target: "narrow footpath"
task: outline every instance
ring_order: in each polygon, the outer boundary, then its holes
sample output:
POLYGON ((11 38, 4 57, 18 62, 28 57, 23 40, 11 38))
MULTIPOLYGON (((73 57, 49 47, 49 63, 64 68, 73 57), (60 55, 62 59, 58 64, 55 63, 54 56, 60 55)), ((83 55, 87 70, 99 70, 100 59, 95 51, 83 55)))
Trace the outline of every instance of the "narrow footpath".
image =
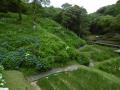
POLYGON ((31 86, 35 89, 33 90, 42 90, 37 84, 37 80, 39 80, 41 78, 49 76, 49 75, 61 72, 68 71, 73 71, 79 69, 81 65, 75 64, 76 65, 71 65, 67 67, 61 68, 56 68, 51 70, 47 72, 40 73, 35 75, 30 75, 32 76, 27 77, 27 80, 31 82, 31 86))
POLYGON ((76 65, 71 65, 67 67, 61 68, 56 68, 51 70, 47 72, 40 73, 35 75, 32 75, 28 77, 27 78, 28 81, 33 82, 39 80, 41 78, 49 76, 49 75, 61 72, 68 71, 73 71, 79 69, 81 65, 75 64, 76 65))

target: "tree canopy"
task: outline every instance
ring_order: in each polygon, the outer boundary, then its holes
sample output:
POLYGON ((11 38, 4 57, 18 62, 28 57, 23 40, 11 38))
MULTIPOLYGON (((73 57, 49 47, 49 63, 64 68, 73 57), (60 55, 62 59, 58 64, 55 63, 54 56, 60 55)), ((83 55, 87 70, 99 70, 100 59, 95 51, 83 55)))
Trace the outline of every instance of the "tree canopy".
POLYGON ((73 31, 79 35, 82 33, 82 30, 86 15, 87 15, 87 13, 86 9, 82 8, 84 7, 80 7, 76 5, 71 7, 70 5, 69 9, 63 9, 62 11, 57 17, 56 21, 57 21, 67 28, 73 31))
POLYGON ((61 6, 64 10, 66 9, 70 9, 68 8, 72 7, 72 5, 68 3, 66 3, 61 6))
POLYGON ((115 17, 109 16, 111 15, 107 15, 105 16, 100 16, 92 22, 91 27, 91 32, 95 34, 104 34, 110 32, 111 28, 110 30, 110 26, 114 18, 115 17))
POLYGON ((112 4, 114 5, 109 5, 101 8, 97 10, 97 13, 104 15, 110 15, 115 16, 119 14, 120 12, 120 4, 112 4))

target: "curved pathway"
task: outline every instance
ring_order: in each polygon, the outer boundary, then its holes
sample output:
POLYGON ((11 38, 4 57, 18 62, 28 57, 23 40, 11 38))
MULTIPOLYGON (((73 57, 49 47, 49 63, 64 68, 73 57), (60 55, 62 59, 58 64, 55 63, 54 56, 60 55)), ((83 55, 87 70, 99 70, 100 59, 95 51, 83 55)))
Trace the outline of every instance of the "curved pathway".
MULTIPOLYGON (((73 64, 75 65, 71 65, 63 68, 56 68, 46 72, 41 73, 34 75, 30 75, 32 76, 27 77, 27 81, 28 79, 30 81, 32 86, 33 86, 35 90, 42 90, 37 84, 37 80, 39 80, 41 78, 49 76, 49 75, 61 72, 68 71, 73 71, 78 69, 82 66, 78 64, 73 64)), ((115 45, 102 42, 94 42, 94 44, 98 44, 102 45, 111 46, 119 48, 120 46, 119 45, 115 45)), ((82 46, 80 49, 83 48, 82 46)))
MULTIPOLYGON (((56 68, 46 72, 35 74, 37 75, 32 75, 28 77, 27 76, 27 80, 31 82, 31 86, 36 90, 43 90, 40 88, 41 87, 37 85, 37 80, 39 80, 41 78, 49 76, 49 75, 61 72, 68 71, 72 71, 76 70, 80 68, 80 65, 78 64, 72 64, 74 65, 70 65, 66 67, 62 68, 56 68)), ((79 47, 81 48, 85 47, 83 46, 84 47, 79 47)))
POLYGON ((32 82, 39 80, 41 78, 49 76, 49 75, 61 72, 68 71, 73 71, 79 69, 81 65, 77 64, 73 65, 71 65, 67 67, 61 68, 56 68, 51 70, 47 72, 40 73, 35 75, 30 75, 32 76, 27 77, 27 81, 28 80, 32 82))

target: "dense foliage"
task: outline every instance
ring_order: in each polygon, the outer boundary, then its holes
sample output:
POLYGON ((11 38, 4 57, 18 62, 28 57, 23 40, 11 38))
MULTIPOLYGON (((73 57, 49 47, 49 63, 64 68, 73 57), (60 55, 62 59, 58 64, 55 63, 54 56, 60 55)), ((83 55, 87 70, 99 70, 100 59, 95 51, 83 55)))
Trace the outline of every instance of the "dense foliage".
POLYGON ((43 12, 39 14, 43 17, 45 17, 50 18, 54 20, 56 17, 61 11, 61 9, 60 8, 56 8, 52 6, 50 7, 44 7, 41 12, 43 12))
POLYGON ((120 3, 116 3, 116 4, 106 6, 101 8, 97 10, 97 13, 99 13, 103 15, 110 15, 115 16, 119 14, 120 14, 120 3))
POLYGON ((69 31, 54 21, 46 18, 41 18, 37 19, 37 23, 38 23, 36 31, 33 31, 31 24, 31 17, 28 17, 24 16, 23 19, 25 22, 20 24, 20 25, 14 23, 13 19, 16 18, 16 14, 10 13, 5 17, 5 19, 4 20, 0 22, 0 28, 1 26, 0 35, 0 63, 4 65, 5 69, 10 69, 29 68, 36 68, 36 69, 41 71, 45 71, 54 67, 61 66, 62 66, 71 61, 79 59, 79 52, 75 49, 86 44, 86 42, 80 38, 75 34, 74 33, 69 31))
POLYGON ((87 13, 86 9, 82 8, 84 7, 80 7, 76 5, 74 6, 68 6, 67 9, 64 9, 66 7, 63 7, 62 13, 61 11, 60 14, 56 17, 56 21, 63 25, 65 27, 71 30, 77 34, 78 36, 82 36, 87 28, 86 17, 87 17, 87 13))
POLYGON ((98 17, 94 20, 93 21, 91 25, 91 29, 90 27, 91 30, 90 31, 94 34, 105 34, 112 31, 110 28, 112 21, 113 23, 114 17, 110 16, 111 15, 107 15, 105 16, 100 16, 98 17))
POLYGON ((112 31, 111 32, 119 33, 120 35, 120 14, 118 15, 117 15, 113 21, 112 20, 111 27, 112 31))
MULTIPOLYGON (((118 79, 120 76, 120 59, 118 54, 114 52, 114 48, 96 45, 87 45, 88 43, 83 39, 93 40, 88 37, 94 38, 93 41, 98 40, 97 42, 104 40, 112 40, 118 42, 120 45, 120 0, 118 0, 116 4, 111 5, 103 7, 99 9, 94 13, 88 14, 84 7, 80 7, 76 5, 72 5, 68 3, 62 4, 61 8, 57 8, 50 6, 50 0, 0 0, 0 83, 0 87, 5 87, 5 83, 10 89, 23 90, 33 90, 30 84, 25 81, 24 77, 29 75, 47 71, 54 68, 58 68, 58 67, 65 72, 62 73, 58 73, 57 69, 55 69, 56 74, 51 75, 45 78, 40 79, 37 84, 44 90, 58 90, 58 88, 61 90, 80 90, 78 89, 87 90, 120 90, 120 80, 118 79), (80 65, 80 70, 73 71, 76 67, 80 65), (6 84, 2 75, 4 74, 6 80, 7 80, 7 84, 6 84), (3 65, 5 69, 4 73, 3 72, 3 68, 1 65, 3 65), (68 68, 72 72, 66 72, 68 68), (72 65, 66 68, 64 66, 72 65), (20 72, 13 70, 18 70, 22 72, 20 72), (23 72, 24 76, 20 73, 23 72), (17 80, 20 83, 16 83, 17 80), (88 66, 91 67, 93 68, 88 68, 88 66), (115 74, 118 78, 114 76, 115 74), (60 68, 60 67, 64 67, 65 68, 60 68)), ((34 81, 34 86, 37 86, 34 81)), ((50 70, 50 74, 52 73, 50 70)))
MULTIPOLYGON (((120 15, 120 5, 119 1, 115 4, 106 6, 99 9, 94 13, 90 14, 89 19, 90 17, 91 22, 90 23, 90 32, 92 32, 94 34, 105 35, 105 33, 107 37, 107 34, 111 33, 111 35, 115 36, 112 34, 118 33, 119 35, 120 31, 119 33, 120 29, 120 23, 119 25, 120 19, 119 21, 120 15), (92 18, 94 19, 91 19, 92 18)), ((120 37, 116 38, 119 39, 119 38, 120 37)))
POLYGON ((22 1, 20 0, 1 0, 0 3, 1 3, 0 8, 0 12, 7 12, 5 13, 10 12, 19 12, 19 9, 21 9, 21 11, 25 13, 27 8, 26 7, 25 3, 21 2, 23 3, 19 3, 22 1))

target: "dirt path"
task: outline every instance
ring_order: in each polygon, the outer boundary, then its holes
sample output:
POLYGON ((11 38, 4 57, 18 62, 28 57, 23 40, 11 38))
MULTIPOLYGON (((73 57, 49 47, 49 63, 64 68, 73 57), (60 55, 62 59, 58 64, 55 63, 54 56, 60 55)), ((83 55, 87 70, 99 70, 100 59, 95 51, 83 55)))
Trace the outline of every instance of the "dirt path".
MULTIPOLYGON (((32 76, 27 77, 27 81, 28 80, 32 82, 36 81, 41 78, 45 77, 52 74, 66 71, 71 71, 76 70, 81 66, 78 64, 74 64, 63 68, 56 68, 46 72, 41 73, 34 75, 30 75, 32 76)), ((81 47, 78 49, 81 49, 85 47, 85 46, 81 47)))
MULTIPOLYGON (((37 85, 37 80, 41 79, 39 78, 47 77, 49 75, 56 73, 67 71, 73 71, 78 69, 79 67, 80 69, 80 65, 78 64, 74 64, 76 65, 71 65, 67 67, 61 68, 56 68, 51 70, 47 72, 40 73, 36 75, 32 75, 28 77, 27 76, 27 81, 28 79, 31 83, 31 85, 34 89, 35 90, 43 90, 40 88, 41 87, 37 85)), ((83 48, 82 46, 80 49, 83 48)))
POLYGON ((67 67, 61 68, 59 68, 53 69, 47 72, 40 73, 36 75, 32 75, 28 77, 27 76, 27 81, 28 79, 31 83, 31 85, 34 89, 35 90, 42 90, 37 84, 37 80, 39 80, 41 78, 49 76, 49 75, 61 72, 68 71, 73 71, 78 69, 79 67, 80 69, 80 65, 76 64, 77 65, 71 65, 67 67))
POLYGON ((32 82, 39 80, 39 79, 50 75, 56 73, 67 71, 73 71, 78 69, 79 67, 80 69, 80 65, 76 65, 78 64, 74 65, 71 65, 67 67, 61 68, 56 68, 51 70, 47 72, 40 73, 36 75, 32 75, 28 77, 27 76, 27 80, 31 81, 32 82))
POLYGON ((31 86, 35 89, 33 90, 43 90, 37 85, 37 81, 33 81, 35 82, 31 82, 31 86))

